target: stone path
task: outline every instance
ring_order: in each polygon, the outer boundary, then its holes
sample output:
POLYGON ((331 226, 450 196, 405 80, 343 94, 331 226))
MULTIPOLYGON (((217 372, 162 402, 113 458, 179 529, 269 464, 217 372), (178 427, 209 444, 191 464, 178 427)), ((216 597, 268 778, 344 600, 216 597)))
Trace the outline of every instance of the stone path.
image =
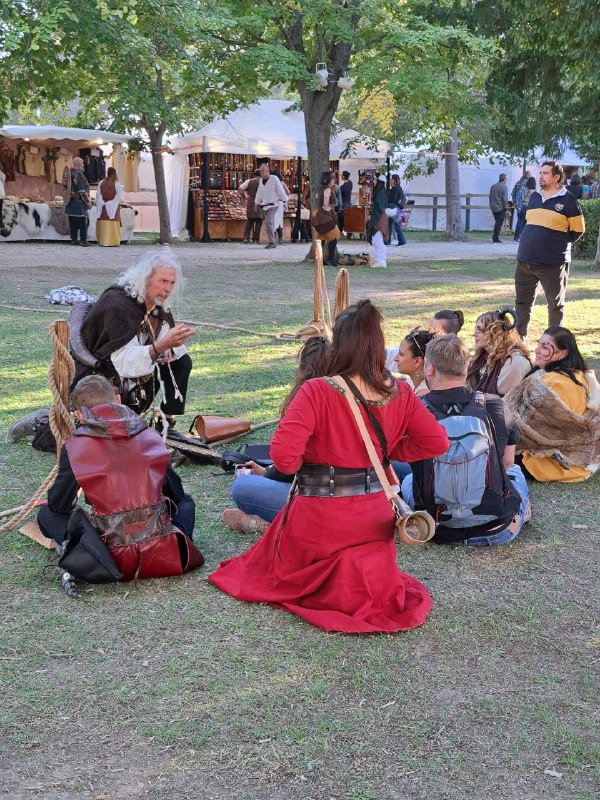
MULTIPOLYGON (((113 271, 130 265, 140 258, 145 252, 159 250, 162 246, 138 244, 105 249, 93 244, 85 250, 62 242, 20 242, 10 243, 0 241, 0 268, 20 268, 52 266, 87 266, 94 268, 105 266, 113 271)), ((182 264, 199 267, 219 261, 226 263, 245 263, 264 264, 281 262, 290 263, 302 261, 309 248, 306 244, 284 244, 273 250, 265 250, 263 245, 248 245, 236 242, 216 242, 208 244, 194 243, 178 243, 173 247, 182 264)), ((410 241, 403 247, 392 246, 388 248, 388 264, 419 261, 457 260, 487 260, 504 257, 515 261, 518 243, 507 239, 501 244, 483 241, 472 241, 459 243, 410 241)), ((339 246, 341 252, 349 253, 372 252, 372 248, 364 241, 343 239, 339 246)))

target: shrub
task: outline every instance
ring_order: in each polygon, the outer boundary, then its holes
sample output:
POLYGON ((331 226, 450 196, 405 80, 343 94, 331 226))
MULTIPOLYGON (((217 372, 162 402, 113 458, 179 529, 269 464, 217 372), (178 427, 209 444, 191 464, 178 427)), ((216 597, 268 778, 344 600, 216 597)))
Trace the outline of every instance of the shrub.
POLYGON ((599 229, 600 211, 600 199, 580 201, 584 216, 586 232, 574 245, 574 253, 578 258, 587 259, 594 259, 596 254, 599 229))

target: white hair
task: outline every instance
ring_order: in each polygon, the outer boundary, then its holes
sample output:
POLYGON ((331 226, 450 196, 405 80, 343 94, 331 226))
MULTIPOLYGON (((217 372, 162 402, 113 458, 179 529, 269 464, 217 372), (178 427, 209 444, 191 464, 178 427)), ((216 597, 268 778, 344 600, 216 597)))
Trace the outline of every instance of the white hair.
POLYGON ((141 304, 145 303, 146 288, 149 279, 160 266, 175 270, 175 285, 167 301, 163 306, 167 311, 179 300, 183 287, 183 277, 180 263, 174 256, 167 252, 155 252, 146 254, 140 261, 122 273, 115 282, 116 286, 122 287, 128 295, 135 299, 141 304))

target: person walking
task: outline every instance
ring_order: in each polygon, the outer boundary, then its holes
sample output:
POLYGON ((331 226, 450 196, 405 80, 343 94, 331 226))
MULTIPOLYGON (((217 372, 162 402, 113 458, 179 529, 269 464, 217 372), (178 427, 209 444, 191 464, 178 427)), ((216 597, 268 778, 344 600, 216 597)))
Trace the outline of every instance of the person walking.
POLYGON ((265 249, 275 249, 276 245, 275 228, 279 200, 286 206, 288 201, 288 197, 279 179, 276 175, 270 173, 270 169, 267 163, 260 164, 260 181, 256 195, 255 201, 257 206, 261 208, 265 224, 268 239, 268 243, 265 249))
POLYGON ((243 182, 239 188, 240 193, 246 201, 246 207, 247 221, 243 236, 243 242, 248 243, 253 242, 258 243, 260 239, 260 235, 262 224, 262 218, 260 214, 260 210, 255 202, 256 196, 260 182, 260 170, 255 170, 253 177, 243 182))
POLYGON ((489 205, 495 220, 492 242, 496 243, 501 243, 500 234, 505 218, 508 205, 508 201, 507 174, 502 172, 499 176, 499 181, 491 186, 489 194, 489 205))
POLYGON ((373 190, 371 210, 369 225, 369 238, 374 250, 374 260, 371 265, 372 268, 387 268, 387 264, 385 244, 389 237, 389 221, 386 213, 386 209, 388 205, 388 193, 386 187, 386 179, 384 175, 378 175, 373 190))
POLYGON ((563 185, 563 167, 559 162, 550 160, 543 163, 539 177, 540 192, 535 191, 530 195, 526 216, 526 224, 521 234, 517 257, 517 266, 515 274, 516 310, 517 330, 522 338, 526 338, 537 291, 540 283, 544 291, 548 306, 548 325, 559 326, 563 320, 572 244, 585 233, 585 223, 581 207, 571 193, 563 185))
MULTIPOLYGON (((406 204, 406 197, 400 183, 400 178, 398 174, 394 174, 391 179, 392 183, 389 194, 389 207, 395 210, 395 215, 391 217, 389 223, 393 228, 397 237, 397 246, 401 246, 406 244, 406 240, 402 228, 403 210, 406 204)), ((390 240, 391 238, 391 230, 390 232, 390 240)))

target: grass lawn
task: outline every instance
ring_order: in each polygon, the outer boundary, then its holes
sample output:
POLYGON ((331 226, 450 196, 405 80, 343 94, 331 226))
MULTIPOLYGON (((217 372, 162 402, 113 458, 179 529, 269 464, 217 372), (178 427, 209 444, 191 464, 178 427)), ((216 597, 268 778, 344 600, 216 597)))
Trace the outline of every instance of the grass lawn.
MULTIPOLYGON (((230 480, 213 467, 183 466, 179 472, 197 503, 196 541, 208 565, 184 578, 87 588, 81 602, 70 601, 58 587, 53 556, 14 531, 0 536, 0 583, 3 601, 0 646, 0 798, 225 800, 595 800, 600 786, 598 581, 599 477, 578 485, 531 486, 534 518, 513 545, 487 551, 432 547, 399 549, 398 564, 429 586, 435 605, 425 626, 400 635, 356 637, 323 633, 294 617, 268 607, 238 603, 211 586, 206 577, 221 560, 246 550, 252 540, 223 528, 218 518, 228 502, 230 480)), ((46 376, 51 349, 46 326, 58 316, 42 297, 48 288, 74 283, 97 295, 116 275, 113 266, 61 266, 61 248, 54 248, 55 260, 27 270, 1 260, 3 303, 38 309, 38 313, 2 309, 0 485, 3 509, 23 502, 53 466, 53 456, 33 451, 26 442, 4 445, 4 431, 16 418, 51 401, 46 376)), ((295 330, 312 317, 312 276, 309 264, 225 261, 192 244, 180 247, 188 284, 178 317, 241 327, 265 334, 295 330)), ((468 342, 477 313, 512 302, 514 260, 391 264, 386 273, 356 268, 350 274, 352 300, 369 295, 385 312, 390 345, 441 307, 464 309, 468 342)), ((255 423, 273 418, 293 374, 298 343, 228 330, 199 328, 190 350, 194 363, 186 421, 198 412, 249 416, 255 423)), ((569 284, 567 320, 592 366, 600 366, 598 272, 588 263, 576 263, 569 284)), ((546 308, 535 309, 531 341, 545 328, 546 308)), ((269 441, 271 428, 247 440, 269 441)), ((336 270, 327 270, 331 295, 336 270)))

